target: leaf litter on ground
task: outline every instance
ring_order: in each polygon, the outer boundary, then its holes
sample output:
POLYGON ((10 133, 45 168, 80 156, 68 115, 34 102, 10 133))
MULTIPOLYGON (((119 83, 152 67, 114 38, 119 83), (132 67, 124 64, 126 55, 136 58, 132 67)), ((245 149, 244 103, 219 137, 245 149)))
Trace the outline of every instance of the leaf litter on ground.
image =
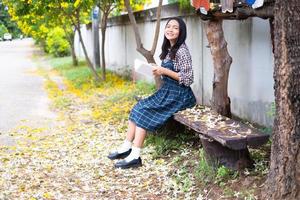
POLYGON ((48 80, 46 81, 45 86, 52 101, 52 107, 58 114, 54 127, 49 127, 45 124, 37 129, 33 128, 25 121, 23 125, 15 128, 10 134, 14 137, 17 142, 15 146, 0 146, 0 199, 128 199, 167 199, 171 197, 167 186, 169 166, 151 160, 151 147, 145 149, 143 157, 143 167, 136 169, 122 170, 113 168, 114 162, 107 158, 109 151, 121 143, 124 137, 126 130, 127 121, 126 117, 135 101, 130 95, 120 95, 120 100, 112 98, 112 94, 120 93, 125 90, 133 90, 135 85, 126 83, 121 78, 113 78, 117 83, 110 88, 93 88, 94 91, 88 93, 70 86, 69 82, 61 88, 61 80, 58 85, 54 80, 59 80, 56 74, 52 73, 55 78, 51 79, 51 73, 47 73, 48 80), (108 98, 114 100, 105 102, 108 98))
POLYGON ((153 157, 155 148, 149 144, 144 148, 142 156, 143 166, 136 169, 120 170, 113 167, 115 162, 107 158, 108 153, 122 143, 126 133, 127 121, 130 110, 136 102, 135 95, 149 95, 149 91, 143 93, 137 85, 112 74, 107 77, 109 82, 99 87, 90 86, 91 82, 85 83, 79 89, 70 81, 58 76, 58 72, 50 68, 41 68, 38 73, 46 78, 45 86, 52 103, 51 107, 57 114, 57 118, 52 121, 50 127, 47 122, 43 123, 38 127, 33 127, 26 119, 22 124, 11 131, 10 135, 14 137, 17 142, 15 146, 0 146, 0 199, 29 199, 33 200, 46 199, 55 199, 59 200, 68 199, 180 199, 202 199, 207 194, 199 189, 193 169, 198 163, 198 149, 190 145, 186 145, 181 149, 170 151, 170 155, 157 157, 153 157), (177 166, 180 161, 183 166, 177 166), (196 161, 190 162, 192 157, 196 161))

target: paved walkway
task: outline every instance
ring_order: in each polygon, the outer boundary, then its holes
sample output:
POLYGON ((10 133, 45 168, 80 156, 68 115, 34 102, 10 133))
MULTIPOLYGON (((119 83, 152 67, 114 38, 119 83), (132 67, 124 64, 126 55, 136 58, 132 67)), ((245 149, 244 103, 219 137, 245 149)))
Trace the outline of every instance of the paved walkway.
POLYGON ((44 120, 50 119, 56 116, 48 108, 48 98, 46 93, 43 89, 43 78, 34 74, 34 71, 37 67, 33 60, 32 54, 38 50, 33 47, 33 41, 30 39, 26 39, 22 40, 17 40, 10 42, 0 42, 0 58, 1 62, 0 69, 0 144, 10 144, 15 141, 7 134, 20 124, 25 121, 30 122, 39 123, 44 120))

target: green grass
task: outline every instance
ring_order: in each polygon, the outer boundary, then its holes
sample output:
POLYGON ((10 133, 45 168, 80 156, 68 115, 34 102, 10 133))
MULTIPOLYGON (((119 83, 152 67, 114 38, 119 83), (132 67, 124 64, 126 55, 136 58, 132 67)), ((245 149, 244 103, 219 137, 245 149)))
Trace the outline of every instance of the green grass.
POLYGON ((216 168, 212 167, 206 159, 205 154, 203 149, 200 149, 199 154, 199 163, 197 167, 195 172, 196 176, 199 180, 201 182, 204 184, 211 183, 215 183, 222 187, 223 187, 228 180, 237 178, 238 174, 238 173, 222 165, 216 168))
POLYGON ((175 178, 177 185, 180 185, 183 192, 188 192, 190 188, 192 185, 192 184, 191 180, 189 176, 190 173, 186 166, 182 166, 177 172, 176 176, 175 177, 175 178))
POLYGON ((164 127, 154 134, 149 134, 146 139, 145 142, 145 146, 151 145, 154 146, 155 151, 153 155, 151 155, 155 158, 168 155, 172 150, 180 150, 185 148, 193 141, 194 141, 196 136, 187 132, 178 133, 176 134, 168 132, 165 127, 164 127))
POLYGON ((204 151, 203 149, 200 149, 199 154, 199 163, 197 167, 195 172, 196 176, 201 182, 205 184, 208 183, 212 182, 215 176, 215 171, 209 164, 206 160, 205 158, 204 151))
POLYGON ((68 80, 72 82, 76 89, 77 88, 81 88, 83 84, 90 82, 93 84, 93 78, 89 69, 88 68, 83 66, 84 67, 80 67, 67 70, 62 72, 63 76, 65 76, 68 80))
POLYGON ((84 61, 80 61, 78 66, 73 66, 71 57, 64 57, 60 58, 54 58, 50 59, 50 65, 68 80, 71 81, 74 86, 79 89, 84 83, 93 82, 93 78, 90 70, 86 65, 84 61))
POLYGON ((156 89, 156 88, 155 84, 150 83, 143 81, 137 81, 136 84, 136 88, 138 92, 138 94, 144 95, 145 94, 152 94, 156 89))
POLYGON ((52 67, 58 70, 62 70, 70 68, 74 68, 85 65, 85 61, 83 60, 79 60, 79 65, 77 66, 73 66, 72 59, 71 57, 48 57, 49 63, 52 67))
POLYGON ((155 158, 159 158, 158 157, 167 155, 173 150, 178 149, 182 146, 182 142, 175 140, 177 139, 172 139, 168 138, 164 135, 157 135, 149 134, 146 139, 145 142, 145 146, 152 145, 154 146, 155 151, 153 155, 151 155, 155 158))
POLYGON ((267 134, 271 136, 273 131, 273 128, 271 127, 263 127, 259 128, 259 132, 260 131, 263 133, 267 134))

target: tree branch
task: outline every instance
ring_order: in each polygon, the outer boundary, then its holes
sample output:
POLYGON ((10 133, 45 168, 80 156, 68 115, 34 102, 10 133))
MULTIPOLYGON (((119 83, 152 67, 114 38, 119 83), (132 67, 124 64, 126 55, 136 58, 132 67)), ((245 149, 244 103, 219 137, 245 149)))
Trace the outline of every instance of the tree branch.
POLYGON ((141 48, 143 48, 143 44, 142 44, 140 35, 137 25, 135 18, 133 14, 132 8, 131 8, 129 0, 123 0, 125 1, 125 5, 128 12, 128 15, 132 24, 135 34, 135 37, 138 51, 141 48))
POLYGON ((161 15, 162 5, 162 1, 164 0, 160 0, 159 3, 159 4, 157 8, 157 14, 156 16, 157 20, 156 25, 154 38, 151 50, 151 54, 154 55, 157 45, 158 39, 160 28, 161 15))

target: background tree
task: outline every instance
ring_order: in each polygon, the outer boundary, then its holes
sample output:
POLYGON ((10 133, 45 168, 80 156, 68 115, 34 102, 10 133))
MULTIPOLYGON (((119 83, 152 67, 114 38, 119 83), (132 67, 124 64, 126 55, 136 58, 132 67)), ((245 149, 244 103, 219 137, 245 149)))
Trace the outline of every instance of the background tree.
POLYGON ((107 20, 110 14, 120 3, 120 1, 112 0, 98 0, 97 4, 100 9, 102 16, 100 23, 101 23, 101 55, 102 61, 101 59, 102 75, 102 79, 105 80, 106 78, 106 70, 105 51, 105 40, 106 36, 107 20))
MULTIPOLYGON (((105 58, 105 42, 107 25, 107 21, 110 14, 115 13, 113 14, 118 14, 122 11, 123 11, 125 7, 124 2, 123 0, 98 0, 97 4, 100 9, 102 13, 101 24, 101 52, 102 64, 101 62, 102 68, 102 79, 105 80, 106 63, 105 58)), ((142 10, 145 4, 149 3, 151 1, 147 0, 131 0, 131 5, 133 10, 142 10)))
POLYGON ((41 43, 44 48, 45 41, 47 35, 50 25, 45 23, 45 18, 43 14, 36 5, 38 4, 36 4, 30 3, 26 1, 14 0, 4 0, 3 2, 9 7, 8 11, 13 21, 17 22, 18 26, 22 31, 24 34, 32 36, 37 42, 41 43))
POLYGON ((66 35, 67 41, 68 41, 71 48, 71 52, 73 64, 73 66, 78 66, 78 59, 76 54, 75 51, 74 41, 76 30, 72 25, 72 22, 68 14, 65 13, 65 10, 68 9, 69 5, 68 3, 59 3, 51 1, 43 1, 43 5, 41 5, 41 9, 45 9, 44 13, 47 17, 48 21, 53 23, 55 24, 63 29, 66 35))
POLYGON ((4 33, 8 32, 12 34, 14 38, 19 37, 20 34, 22 34, 16 23, 12 21, 8 13, 8 7, 0 0, 0 22, 2 33, 0 33, 0 37, 4 37, 3 36, 4 33))
MULTIPOLYGON (((84 42, 83 39, 81 31, 81 25, 90 23, 90 14, 92 9, 96 3, 96 1, 92 0, 74 0, 70 1, 58 0, 56 2, 52 2, 51 0, 48 0, 48 4, 52 3, 52 4, 58 11, 58 12, 62 14, 57 16, 65 16, 70 22, 73 29, 73 30, 78 32, 79 40, 81 44, 87 64, 93 75, 96 82, 97 82, 101 81, 96 71, 96 69, 94 69, 93 65, 88 55, 86 47, 84 42)), ((46 3, 45 0, 44 3, 46 3)))
POLYGON ((191 2, 190 4, 190 0, 168 0, 168 2, 169 4, 178 3, 179 5, 180 10, 192 9, 191 2))
MULTIPOLYGON (((94 76, 96 82, 97 82, 101 81, 96 71, 96 69, 94 69, 93 65, 88 55, 86 47, 84 43, 81 31, 81 24, 86 24, 87 19, 90 15, 91 11, 95 4, 96 3, 92 0, 77 0, 73 3, 69 3, 65 13, 70 17, 71 23, 75 29, 78 33, 79 38, 85 57, 87 64, 91 71, 94 76)), ((64 1, 60 2, 64 4, 64 1)))
POLYGON ((9 12, 13 19, 17 22, 19 26, 26 34, 30 35, 38 41, 44 46, 45 46, 46 37, 50 29, 52 29, 58 26, 64 29, 71 47, 73 60, 74 65, 78 63, 77 58, 75 54, 74 47, 74 39, 75 31, 78 31, 79 38, 83 49, 84 54, 87 64, 91 71, 96 81, 100 80, 98 75, 91 62, 88 56, 87 52, 82 36, 80 28, 82 24, 86 24, 90 22, 90 12, 92 8, 95 4, 95 1, 91 0, 74 0, 70 1, 58 0, 54 1, 50 0, 35 0, 34 2, 30 1, 14 0, 4 0, 5 4, 9 6, 9 12))
POLYGON ((4 34, 8 32, 8 30, 4 24, 0 24, 0 37, 2 38, 4 34))
MULTIPOLYGON (((157 45, 160 27, 160 23, 162 4, 162 0, 159 0, 159 4, 157 8, 157 12, 156 19, 157 19, 156 24, 154 35, 154 37, 151 50, 148 50, 144 48, 136 21, 133 13, 131 4, 129 0, 125 0, 125 5, 128 12, 129 18, 133 28, 135 36, 137 48, 137 51, 143 55, 146 59, 148 63, 156 63, 154 57, 155 52, 157 45)), ((156 76, 155 78, 156 86, 158 89, 161 85, 161 80, 159 76, 156 76)))
POLYGON ((270 170, 266 186, 267 196, 265 199, 282 200, 293 200, 300 199, 300 113, 300 36, 299 32, 300 26, 300 2, 297 0, 291 0, 288 2, 277 0, 275 3, 275 11, 274 15, 275 19, 274 35, 275 65, 274 73, 275 87, 275 97, 276 111, 274 129, 272 138, 271 159, 270 170))

